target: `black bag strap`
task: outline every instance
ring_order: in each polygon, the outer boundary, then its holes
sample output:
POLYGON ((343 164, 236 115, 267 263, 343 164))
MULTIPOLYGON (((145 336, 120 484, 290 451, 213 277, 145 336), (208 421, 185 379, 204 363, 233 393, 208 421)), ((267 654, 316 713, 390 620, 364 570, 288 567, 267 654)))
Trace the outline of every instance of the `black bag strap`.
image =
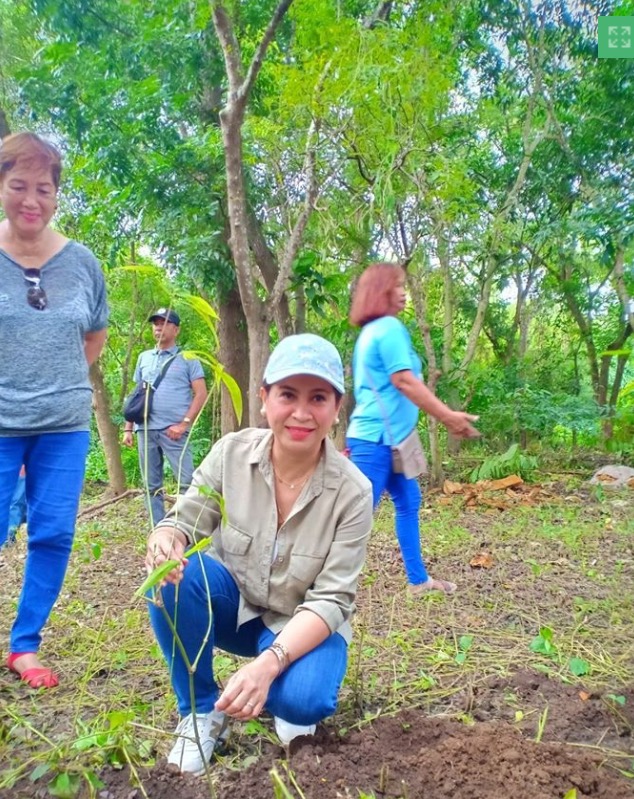
POLYGON ((181 350, 177 350, 177 351, 173 356, 169 358, 163 366, 158 376, 153 384, 151 384, 154 391, 156 391, 159 385, 163 379, 169 368, 178 355, 181 350))

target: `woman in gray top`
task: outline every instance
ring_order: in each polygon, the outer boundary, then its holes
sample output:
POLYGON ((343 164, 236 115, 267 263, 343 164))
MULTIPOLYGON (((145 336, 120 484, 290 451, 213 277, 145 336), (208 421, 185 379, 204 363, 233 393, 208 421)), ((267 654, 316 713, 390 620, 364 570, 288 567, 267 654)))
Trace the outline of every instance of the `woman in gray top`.
POLYGON ((28 508, 28 545, 24 581, 12 632, 7 666, 33 688, 57 686, 58 676, 38 660, 41 632, 61 589, 70 555, 89 441, 92 393, 88 373, 90 364, 98 357, 106 339, 107 311, 103 273, 91 251, 48 227, 56 209, 62 162, 56 148, 32 133, 18 133, 4 139, 0 148, 0 202, 6 218, 0 223, 0 547, 6 542, 10 504, 22 464, 26 465, 26 497, 28 508))
POLYGON ((358 575, 363 564, 372 521, 372 485, 351 462, 338 452, 327 436, 336 418, 344 389, 342 362, 334 346, 318 336, 303 334, 284 338, 270 356, 261 390, 262 410, 270 429, 246 429, 219 439, 194 475, 193 484, 149 537, 146 563, 149 571, 168 559, 179 561, 150 605, 151 622, 168 665, 182 720, 176 731, 177 740, 167 760, 187 772, 204 773, 217 741, 224 735, 228 716, 246 722, 266 709, 273 714, 278 735, 285 744, 297 735, 313 733, 315 723, 335 711, 339 687, 344 677, 358 575), (234 673, 221 692, 213 677, 212 647, 255 658, 234 673), (213 538, 207 553, 184 558, 187 547, 204 536, 213 538), (224 518, 213 491, 223 498, 224 518))

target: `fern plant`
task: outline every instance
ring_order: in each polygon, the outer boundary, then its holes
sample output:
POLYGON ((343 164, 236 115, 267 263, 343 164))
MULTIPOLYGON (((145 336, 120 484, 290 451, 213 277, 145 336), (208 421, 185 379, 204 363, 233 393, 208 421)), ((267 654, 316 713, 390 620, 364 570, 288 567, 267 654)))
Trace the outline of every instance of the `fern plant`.
POLYGON ((513 443, 505 453, 496 455, 486 458, 482 464, 477 467, 471 472, 470 481, 475 482, 482 480, 500 479, 516 473, 525 480, 529 480, 531 475, 537 468, 537 458, 521 453, 518 443, 513 443))

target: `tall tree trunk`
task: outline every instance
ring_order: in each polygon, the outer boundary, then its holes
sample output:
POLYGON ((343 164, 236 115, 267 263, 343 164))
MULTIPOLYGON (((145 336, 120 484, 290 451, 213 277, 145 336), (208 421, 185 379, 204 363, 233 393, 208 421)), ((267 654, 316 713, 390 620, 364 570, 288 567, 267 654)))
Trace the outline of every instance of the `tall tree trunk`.
POLYGON ((249 424, 256 425, 260 422, 259 407, 255 401, 269 353, 269 330, 272 319, 281 300, 304 226, 309 212, 312 208, 313 194, 309 192, 307 205, 289 239, 282 262, 282 267, 268 305, 258 295, 258 286, 264 283, 261 268, 252 249, 249 234, 249 211, 244 176, 242 126, 250 93, 260 71, 268 48, 292 0, 280 0, 245 72, 241 58, 240 44, 235 34, 229 8, 222 0, 212 0, 211 4, 214 27, 222 50, 228 84, 226 103, 220 112, 227 185, 227 206, 230 225, 230 246, 235 266, 239 293, 248 327, 249 357, 249 424))
POLYGON ((2 139, 9 135, 11 131, 4 109, 0 107, 0 139, 2 139))
POLYGON ((295 319, 294 332, 298 334, 302 333, 306 331, 306 318, 307 314, 306 297, 304 286, 300 284, 295 291, 295 319))
MULTIPOLYGON (((143 311, 140 300, 139 289, 139 278, 137 274, 133 272, 132 277, 132 308, 131 317, 129 321, 127 337, 125 347, 125 353, 121 369, 121 384, 119 396, 119 402, 122 407, 125 398, 129 392, 132 375, 134 369, 133 356, 135 349, 142 337, 143 326, 138 326, 137 322, 139 311, 143 311)), ((135 264, 134 246, 131 252, 131 263, 135 264)))
MULTIPOLYGON (((443 276, 443 347, 441 359, 442 375, 449 376, 453 367, 453 352, 455 309, 455 296, 454 287, 447 236, 444 226, 440 224, 437 242, 437 253, 443 276)), ((460 409, 460 398, 457 384, 451 380, 447 389, 447 404, 454 409, 460 409)), ((439 485, 444 477, 441 463, 436 464, 432 458, 432 467, 431 471, 432 485, 439 485)), ((448 434, 447 448, 450 455, 455 456, 459 453, 461 444, 460 439, 448 434)), ((440 447, 438 435, 438 422, 433 419, 433 433, 440 462, 440 447)))
POLYGON ((249 348, 246 319, 243 312, 238 290, 235 286, 219 305, 219 322, 218 331, 223 367, 236 381, 242 393, 243 407, 242 419, 238 423, 228 390, 223 386, 221 390, 221 431, 223 435, 248 425, 251 418, 251 407, 255 402, 257 414, 260 407, 256 397, 252 396, 249 390, 249 348))
MULTIPOLYGON (((415 312, 417 323, 423 339, 427 361, 427 386, 434 394, 439 379, 442 373, 438 367, 430 328, 427 318, 427 297, 424 282, 424 268, 420 267, 407 271, 407 282, 415 312)), ((430 452, 430 481, 432 485, 437 486, 441 485, 444 479, 444 475, 439 437, 439 429, 437 420, 428 415, 428 428, 430 452)))
POLYGON ((99 435, 104 452, 109 482, 109 493, 116 496, 126 491, 126 480, 122 462, 118 429, 111 419, 108 394, 106 389, 102 370, 97 360, 90 368, 90 377, 93 390, 93 404, 99 435))

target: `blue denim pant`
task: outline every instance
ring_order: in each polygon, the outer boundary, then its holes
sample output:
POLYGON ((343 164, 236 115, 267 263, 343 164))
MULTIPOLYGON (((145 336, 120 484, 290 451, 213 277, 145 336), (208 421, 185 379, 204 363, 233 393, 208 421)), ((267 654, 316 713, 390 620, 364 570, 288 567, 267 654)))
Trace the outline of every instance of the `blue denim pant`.
POLYGON ((7 536, 10 505, 22 464, 26 465, 26 495, 29 515, 27 532, 28 538, 24 578, 15 621, 11 630, 10 652, 38 651, 41 639, 40 633, 61 590, 72 546, 77 512, 83 481, 89 441, 89 431, 11 437, 0 437, 0 535, 7 536))
POLYGON ((384 491, 388 492, 395 506, 395 520, 396 532, 407 577, 409 583, 415 585, 427 581, 428 576, 421 552, 419 521, 419 513, 422 497, 418 482, 415 478, 409 479, 400 474, 393 472, 391 447, 385 444, 350 438, 345 442, 350 451, 350 459, 366 476, 372 482, 374 507, 376 508, 384 491))
POLYGON ((24 476, 19 476, 11 501, 9 514, 8 533, 8 542, 13 543, 16 539, 16 534, 19 527, 26 522, 27 518, 26 488, 25 485, 26 481, 24 476))
MULTIPOLYGON (((162 588, 160 593, 164 608, 159 608, 150 602, 150 616, 156 637, 169 667, 172 684, 182 717, 196 709, 197 714, 211 712, 220 692, 214 678, 212 657, 214 647, 245 657, 257 656, 272 643, 276 636, 258 617, 237 628, 237 619, 240 596, 235 580, 224 566, 207 555, 198 554, 191 558, 177 591, 171 584, 162 588), (199 657, 197 668, 193 676, 193 697, 190 691, 188 670, 164 613, 175 621, 176 630, 191 664, 199 657), (209 635, 209 603, 213 609, 213 621, 209 635)), ((270 713, 294 724, 309 725, 335 713, 339 689, 345 674, 347 662, 347 643, 339 633, 333 633, 317 647, 296 661, 272 683, 265 706, 270 713)))
POLYGON ((167 435, 166 430, 149 430, 145 431, 139 428, 137 435, 140 468, 147 492, 146 501, 152 527, 164 518, 165 513, 163 489, 164 475, 164 461, 166 457, 178 484, 178 491, 183 494, 191 483, 194 469, 191 448, 187 445, 188 436, 184 435, 178 440, 172 440, 167 435))

